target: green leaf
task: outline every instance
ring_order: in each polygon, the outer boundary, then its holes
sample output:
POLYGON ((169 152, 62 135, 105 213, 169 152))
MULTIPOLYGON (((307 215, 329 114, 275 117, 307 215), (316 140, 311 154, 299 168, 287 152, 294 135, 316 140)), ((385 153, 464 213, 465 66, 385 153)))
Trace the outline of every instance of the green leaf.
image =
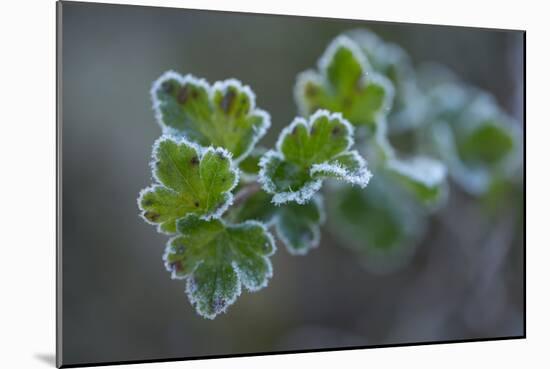
POLYGON ((234 79, 216 82, 212 87, 203 79, 198 79, 189 74, 184 77, 174 71, 168 71, 154 82, 151 92, 154 108, 158 122, 163 129, 164 133, 183 136, 189 140, 207 146, 223 147, 232 153, 237 163, 248 155, 255 145, 265 134, 270 125, 270 117, 268 113, 255 107, 255 95, 249 87, 234 79))
POLYGON ((367 189, 362 189, 354 187, 340 188, 326 196, 329 206, 328 212, 330 219, 329 225, 331 232, 341 240, 339 244, 348 248, 357 255, 358 260, 368 270, 375 273, 388 273, 396 270, 405 265, 414 254, 417 243, 423 234, 425 227, 425 214, 409 194, 405 192, 385 173, 376 173, 367 189))
POLYGON ((446 168, 440 161, 427 157, 418 156, 407 160, 391 159, 386 163, 386 170, 391 174, 423 204, 430 207, 434 207, 440 204, 445 199, 447 194, 446 177, 446 168))
POLYGON ((378 72, 383 74, 390 79, 394 86, 413 77, 414 71, 410 58, 406 51, 398 45, 390 42, 386 42, 374 33, 365 29, 355 29, 345 34, 352 39, 367 57, 373 69, 378 72))
MULTIPOLYGON (((495 178, 500 177, 504 179, 513 177, 520 168, 522 163, 521 146, 521 133, 518 125, 500 109, 492 96, 481 91, 470 90, 467 94, 465 101, 460 109, 453 109, 453 114, 446 113, 439 117, 441 120, 437 121, 430 126, 429 136, 435 150, 449 169, 450 176, 466 191, 477 196, 485 193, 495 178)), ((454 103, 453 107, 461 105, 454 103)))
POLYGON ((391 132, 401 132, 410 130, 426 123, 424 118, 429 108, 427 100, 417 84, 414 67, 410 58, 406 51, 398 45, 393 43, 384 41, 374 33, 364 29, 356 29, 346 33, 359 47, 366 56, 372 68, 389 79, 394 87, 395 93, 391 111, 388 116, 387 121, 391 132))
POLYGON ((320 239, 320 225, 324 223, 325 217, 321 197, 317 195, 310 201, 304 205, 300 205, 296 203, 289 203, 280 207, 275 225, 278 236, 291 254, 300 255, 304 255, 310 250, 318 246, 320 239))
POLYGON ((353 127, 338 113, 330 113, 326 111, 318 111, 307 120, 301 118, 297 118, 281 132, 276 146, 277 151, 269 151, 261 158, 260 165, 259 181, 266 192, 274 195, 272 201, 275 205, 294 201, 300 204, 306 203, 321 187, 323 179, 333 178, 364 187, 368 184, 371 175, 363 158, 355 151, 348 151, 353 143, 353 127))
POLYGON ((158 231, 169 234, 176 232, 176 220, 190 214, 196 214, 204 219, 219 218, 231 203, 233 197, 230 191, 236 186, 238 179, 238 172, 233 167, 230 153, 221 148, 202 148, 183 139, 176 139, 164 136, 156 141, 154 145, 152 165, 153 173, 156 183, 140 192, 138 203, 143 219, 149 223, 158 225, 158 231))
POLYGON ((325 214, 323 206, 322 196, 318 193, 307 203, 302 205, 292 202, 283 205, 275 206, 271 201, 271 195, 263 191, 259 191, 246 199, 240 206, 235 206, 229 211, 228 218, 235 222, 239 222, 250 219, 257 220, 262 222, 270 226, 274 226, 278 237, 291 254, 300 255, 306 254, 309 250, 318 246, 320 239, 320 226, 325 222, 325 214))
POLYGON ((236 204, 229 209, 226 218, 236 223, 248 220, 255 220, 270 225, 273 223, 281 207, 275 206, 271 201, 272 196, 266 192, 260 190, 249 196, 240 204, 236 204))
POLYGON ((459 155, 467 162, 478 162, 485 163, 489 165, 494 165, 505 158, 514 148, 515 143, 512 134, 504 129, 497 121, 487 121, 482 123, 471 132, 460 142, 458 147, 459 155))
POLYGON ((275 251, 275 245, 271 235, 262 223, 250 221, 235 225, 229 225, 218 219, 208 221, 201 219, 194 215, 190 215, 177 221, 178 235, 169 241, 164 256, 165 266, 174 279, 187 279, 186 291, 190 301, 195 307, 198 314, 211 320, 231 306, 240 294, 242 285, 250 291, 258 291, 267 285, 269 279, 272 275, 272 266, 269 258, 275 251))
POLYGON ((302 116, 307 116, 319 109, 325 109, 335 112, 339 112, 354 125, 367 125, 374 131, 380 119, 385 117, 389 110, 393 99, 393 87, 387 78, 371 71, 366 58, 355 42, 345 36, 338 36, 329 46, 319 61, 319 72, 310 70, 304 72, 299 75, 295 87, 295 98, 302 116))

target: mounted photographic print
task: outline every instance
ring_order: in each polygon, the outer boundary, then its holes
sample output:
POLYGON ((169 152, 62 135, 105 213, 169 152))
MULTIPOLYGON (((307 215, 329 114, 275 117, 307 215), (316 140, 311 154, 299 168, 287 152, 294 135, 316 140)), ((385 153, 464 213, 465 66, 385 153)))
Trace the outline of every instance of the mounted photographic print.
POLYGON ((503 30, 180 9, 61 1, 58 5, 58 243, 57 364, 63 367, 426 344, 525 337, 524 31, 503 30))

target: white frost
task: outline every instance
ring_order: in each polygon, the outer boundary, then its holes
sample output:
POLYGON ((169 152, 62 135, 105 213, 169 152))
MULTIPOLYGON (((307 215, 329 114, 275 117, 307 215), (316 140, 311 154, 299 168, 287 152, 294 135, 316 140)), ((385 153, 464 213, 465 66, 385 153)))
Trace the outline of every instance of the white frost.
POLYGON ((432 188, 439 186, 444 180, 446 176, 446 167, 438 160, 432 158, 420 156, 405 160, 391 159, 387 162, 387 168, 392 171, 409 178, 426 186, 432 188))
MULTIPOLYGON (((159 159, 159 152, 160 146, 163 142, 170 141, 178 145, 186 145, 194 150, 201 163, 204 155, 210 152, 221 155, 229 161, 230 165, 229 169, 233 174, 234 179, 230 187, 226 192, 224 202, 212 212, 202 215, 200 218, 205 220, 220 219, 225 212, 233 203, 233 197, 232 190, 237 186, 240 175, 240 171, 232 159, 232 153, 225 149, 220 147, 216 147, 211 146, 207 147, 203 147, 195 143, 188 140, 184 137, 180 136, 176 137, 175 136, 163 135, 154 142, 153 147, 153 152, 150 164, 155 183, 153 185, 142 190, 138 198, 138 205, 145 192, 149 189, 154 189, 158 187, 167 187, 163 185, 156 172, 155 164, 159 159)), ((158 233, 166 233, 161 228, 162 223, 160 224, 152 223, 146 219, 141 215, 149 224, 156 224, 158 233)))
MULTIPOLYGON (((322 185, 322 179, 315 179, 313 178, 298 189, 289 188, 286 190, 282 190, 277 187, 271 178, 268 172, 273 161, 285 161, 286 159, 282 150, 284 141, 294 130, 297 126, 303 126, 309 134, 314 124, 319 118, 324 117, 330 120, 336 120, 342 124, 347 132, 346 139, 346 147, 344 151, 349 149, 353 144, 354 127, 339 113, 333 113, 322 109, 317 111, 307 119, 300 117, 295 118, 290 124, 282 130, 276 143, 276 150, 270 150, 263 155, 259 162, 260 170, 258 176, 258 181, 262 184, 262 188, 267 192, 274 195, 271 202, 278 205, 293 201, 299 204, 304 204, 312 198, 315 193, 319 191, 322 185)), ((313 164, 309 173, 312 177, 317 174, 322 172, 334 174, 337 177, 350 183, 365 187, 368 183, 372 175, 367 169, 366 162, 356 151, 346 153, 353 155, 355 161, 357 162, 358 168, 352 172, 338 164, 324 162, 313 164)))
POLYGON ((258 127, 253 127, 254 132, 246 148, 239 157, 234 158, 235 163, 238 163, 248 156, 251 151, 260 139, 264 136, 271 125, 271 118, 268 112, 256 107, 256 97, 252 89, 238 80, 233 78, 222 81, 215 82, 212 86, 204 79, 195 77, 190 74, 183 76, 173 70, 169 70, 161 75, 152 85, 150 92, 151 97, 156 120, 162 129, 163 134, 174 136, 181 134, 178 130, 165 124, 164 121, 161 107, 162 103, 157 97, 157 92, 164 82, 170 80, 176 80, 180 85, 189 84, 198 86, 205 89, 211 103, 217 91, 224 93, 230 86, 247 95, 250 102, 250 109, 248 114, 261 117, 262 124, 258 127))

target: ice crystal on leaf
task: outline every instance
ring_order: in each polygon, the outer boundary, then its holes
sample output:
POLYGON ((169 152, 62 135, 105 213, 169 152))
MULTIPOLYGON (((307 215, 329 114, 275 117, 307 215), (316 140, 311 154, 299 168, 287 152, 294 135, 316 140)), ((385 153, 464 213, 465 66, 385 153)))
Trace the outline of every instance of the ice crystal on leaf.
POLYGON ((222 220, 214 219, 208 221, 201 219, 194 215, 190 215, 177 221, 177 235, 169 241, 164 256, 165 266, 174 279, 187 279, 187 285, 186 290, 189 298, 199 314, 207 318, 212 319, 227 309, 241 293, 241 285, 251 291, 256 291, 266 286, 272 274, 272 266, 269 258, 275 251, 275 245, 272 237, 263 224, 255 221, 248 221, 234 225, 227 224, 222 220))
POLYGON ((353 127, 338 113, 330 113, 323 110, 319 110, 307 120, 301 118, 297 118, 281 132, 276 146, 277 150, 268 151, 261 159, 260 166, 259 180, 265 191, 274 195, 272 201, 276 204, 282 204, 292 201, 302 204, 306 203, 321 187, 323 179, 333 178, 364 187, 368 184, 371 174, 368 170, 365 160, 355 151, 349 151, 353 143, 353 127))
POLYGON ((138 199, 138 204, 141 210, 141 216, 149 223, 158 225, 159 231, 170 234, 176 232, 176 220, 190 214, 195 214, 205 219, 214 218, 219 218, 231 203, 233 196, 230 191, 236 186, 238 179, 238 171, 233 168, 231 156, 226 150, 219 148, 202 148, 183 139, 176 139, 168 137, 162 137, 156 141, 153 151, 153 159, 151 165, 156 183, 142 191, 138 199))
POLYGON ((339 112, 354 125, 367 125, 374 131, 379 120, 389 112, 393 98, 393 87, 387 78, 374 72, 369 65, 366 57, 357 44, 346 36, 339 36, 330 44, 318 63, 319 71, 310 70, 303 72, 298 76, 295 87, 295 98, 302 115, 307 116, 319 109, 325 109, 335 112, 339 112))
POLYGON ((255 107, 255 96, 251 89, 235 79, 219 81, 210 86, 207 81, 188 75, 184 76, 172 71, 168 71, 155 81, 151 90, 151 94, 157 119, 164 132, 173 135, 181 135, 192 141, 204 146, 223 147, 233 154, 236 162, 240 161, 248 155, 270 126, 270 117, 268 113, 255 107))

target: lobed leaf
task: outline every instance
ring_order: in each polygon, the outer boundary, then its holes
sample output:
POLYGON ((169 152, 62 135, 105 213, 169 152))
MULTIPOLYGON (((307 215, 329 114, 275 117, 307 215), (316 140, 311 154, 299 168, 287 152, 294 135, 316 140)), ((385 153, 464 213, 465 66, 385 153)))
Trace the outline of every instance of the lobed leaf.
POLYGON ((341 112, 344 117, 355 125, 366 125, 374 131, 379 121, 389 112, 393 98, 393 87, 387 78, 372 71, 365 56, 356 43, 346 36, 339 36, 330 44, 318 63, 319 72, 310 70, 303 72, 298 75, 294 93, 301 114, 306 117, 319 109, 325 109, 335 112, 341 112))
POLYGON ((434 207, 441 203, 446 197, 447 193, 446 178, 446 167, 439 161, 428 157, 418 156, 407 160, 391 159, 386 163, 385 169, 391 174, 422 203, 430 207, 434 207))
POLYGON ((190 301, 200 315, 209 319, 213 319, 233 304, 241 292, 241 285, 251 291, 257 291, 266 286, 272 274, 272 266, 269 258, 275 251, 275 245, 272 237, 263 224, 255 221, 249 221, 235 225, 229 225, 218 219, 204 220, 193 214, 177 221, 177 227, 178 235, 168 242, 164 256, 165 267, 172 275, 172 279, 187 279, 186 290, 190 301))
POLYGON ((299 255, 303 255, 313 248, 319 246, 320 236, 320 227, 325 221, 325 215, 322 197, 320 194, 316 194, 312 200, 302 205, 292 202, 277 206, 271 202, 271 195, 263 191, 258 191, 239 206, 232 208, 228 216, 232 220, 238 222, 249 219, 253 219, 275 227, 276 234, 291 254, 299 255))
POLYGON ((187 139, 205 146, 223 147, 233 154, 237 163, 246 157, 257 143, 265 134, 270 125, 270 117, 268 113, 255 107, 255 96, 251 89, 235 79, 219 81, 210 86, 207 81, 188 75, 184 77, 174 71, 168 71, 153 83, 151 94, 157 120, 164 133, 183 136, 187 139))
POLYGON ((325 222, 325 216, 320 195, 315 197, 307 203, 302 205, 295 203, 291 203, 284 205, 279 208, 277 219, 275 224, 277 235, 284 244, 289 252, 296 255, 304 255, 313 248, 318 247, 320 240, 320 226, 325 222))
POLYGON ((388 125, 391 132, 402 132, 412 130, 426 123, 424 118, 430 109, 428 101, 418 85, 415 70, 408 54, 403 48, 396 44, 385 41, 369 30, 361 29, 355 29, 346 33, 359 47, 368 59, 373 70, 383 75, 389 79, 394 87, 395 92, 391 111, 387 115, 388 125))
POLYGON ((157 225, 159 231, 170 234, 176 232, 176 220, 190 214, 194 214, 204 219, 219 218, 231 203, 233 197, 230 191, 236 186, 238 179, 238 171, 233 166, 230 153, 221 148, 202 148, 181 138, 177 139, 164 136, 155 142, 153 150, 153 159, 151 165, 156 183, 140 192, 138 203, 142 218, 149 223, 157 225))
POLYGON ((464 161, 472 163, 484 163, 488 165, 494 165, 505 158, 508 154, 512 152, 515 144, 513 135, 502 126, 501 127, 500 122, 493 120, 489 120, 478 123, 480 125, 470 132, 459 142, 458 151, 464 161))
POLYGON ((231 209, 229 216, 233 221, 242 221, 248 219, 252 219, 260 221, 268 225, 274 225, 277 236, 285 246, 290 253, 296 255, 304 255, 310 250, 319 246, 321 232, 320 227, 325 221, 325 212, 321 195, 315 195, 312 200, 302 205, 292 202, 282 205, 276 206, 271 201, 271 196, 267 193, 263 191, 259 191, 250 197, 239 206, 231 209))
POLYGON ((355 151, 348 151, 353 143, 353 127, 338 113, 330 113, 321 109, 308 119, 297 118, 281 132, 276 146, 277 150, 268 151, 262 158, 260 162, 260 171, 258 179, 265 191, 274 195, 271 201, 275 204, 281 204, 294 201, 300 204, 306 203, 321 187, 323 179, 333 178, 345 181, 363 187, 367 185, 371 175, 367 168, 365 160, 355 151))
MULTIPOLYGON (((430 129, 430 138, 435 150, 449 168, 449 172, 453 179, 471 194, 480 195, 487 191, 492 181, 497 177, 507 178, 514 174, 521 165, 521 134, 516 124, 497 105, 495 100, 488 94, 478 91, 462 91, 467 97, 463 98, 461 104, 454 104, 439 105, 440 112, 430 129)), ((457 91, 462 90, 456 86, 457 91)))
POLYGON ((367 189, 362 189, 355 187, 341 188, 333 192, 327 198, 329 205, 330 229, 335 235, 344 241, 340 243, 354 252, 363 266, 370 271, 376 273, 388 273, 403 267, 412 257, 418 242, 422 236, 425 228, 425 218, 424 213, 410 195, 397 186, 395 181, 388 177, 387 173, 379 172, 372 180, 367 189))
POLYGON ((249 220, 253 220, 261 222, 269 226, 273 224, 277 218, 278 212, 282 206, 275 206, 271 201, 272 195, 264 191, 259 190, 246 198, 242 203, 236 204, 228 211, 227 218, 233 222, 237 223, 249 220))

